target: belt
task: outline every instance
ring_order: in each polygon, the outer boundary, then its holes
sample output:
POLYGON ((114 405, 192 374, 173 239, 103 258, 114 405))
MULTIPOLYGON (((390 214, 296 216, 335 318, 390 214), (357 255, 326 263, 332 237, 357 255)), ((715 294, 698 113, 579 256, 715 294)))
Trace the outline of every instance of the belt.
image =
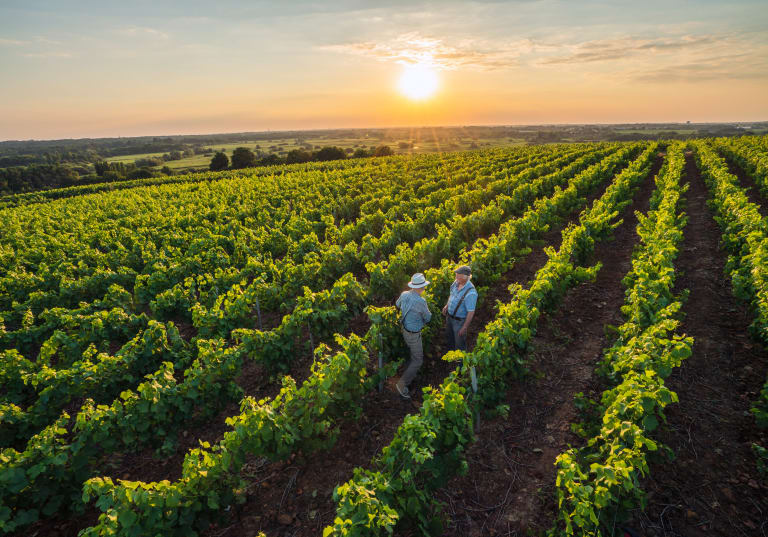
POLYGON ((419 331, 413 331, 406 329, 401 323, 401 328, 407 332, 414 334, 416 334, 420 333, 420 329, 419 331))
POLYGON ((447 315, 447 316, 455 320, 457 320, 462 321, 466 319, 466 316, 465 318, 461 318, 448 314, 447 315))

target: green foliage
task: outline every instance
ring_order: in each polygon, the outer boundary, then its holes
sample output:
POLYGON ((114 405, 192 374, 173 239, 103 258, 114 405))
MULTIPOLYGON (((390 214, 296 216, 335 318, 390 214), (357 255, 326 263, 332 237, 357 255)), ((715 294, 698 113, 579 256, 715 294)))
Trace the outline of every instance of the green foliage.
POLYGON ((391 535, 396 524, 404 519, 416 525, 423 535, 430 535, 433 524, 433 493, 455 475, 466 473, 467 465, 464 454, 473 437, 471 413, 464 396, 465 390, 449 378, 438 389, 424 388, 424 400, 419 415, 408 415, 398 429, 393 440, 374 462, 377 472, 356 469, 352 481, 335 488, 334 499, 338 505, 335 523, 323 531, 324 536, 336 536, 391 535))
POLYGON ((238 169, 252 167, 257 164, 256 156, 251 149, 244 147, 238 147, 233 150, 231 161, 231 165, 233 169, 238 169))
MULTIPOLYGON (((540 310, 553 307, 569 287, 592 278, 599 267, 586 268, 574 266, 573 260, 585 258, 595 241, 608 236, 615 226, 616 208, 625 206, 634 192, 634 186, 647 176, 648 166, 657 148, 653 145, 613 181, 602 198, 581 215, 579 225, 565 230, 561 251, 548 250, 549 262, 538 273, 528 289, 514 286, 512 302, 499 306, 499 313, 480 335, 472 353, 450 352, 443 359, 462 363, 461 368, 450 375, 437 392, 425 387, 425 395, 419 416, 407 416, 392 441, 373 462, 375 470, 356 469, 352 480, 336 488, 337 515, 332 526, 326 528, 323 535, 356 536, 391 535, 399 525, 413 525, 424 535, 434 534, 437 509, 432 494, 452 476, 466 471, 465 449, 471 440, 472 412, 464 396, 471 367, 476 368, 480 387, 476 403, 492 406, 503 412, 505 406, 497 404, 510 373, 523 371, 523 354, 534 332, 540 310)), ((589 169, 573 180, 568 188, 585 188, 587 184, 597 185, 631 155, 631 150, 610 158, 610 165, 601 164, 602 174, 589 169)), ((368 308, 376 332, 394 337, 396 312, 391 308, 368 308)), ((449 264, 442 262, 443 270, 449 275, 449 264)), ((495 270, 508 266, 503 260, 495 270)), ((501 239, 497 234, 487 244, 501 239)), ((428 301, 433 299, 425 292, 428 301)))
MULTIPOLYGON (((749 304, 755 319, 750 327, 753 336, 764 345, 768 344, 768 224, 760 215, 758 207, 749 201, 737 178, 729 173, 726 162, 716 154, 712 147, 699 142, 695 147, 697 161, 712 194, 711 204, 716 213, 716 219, 723 230, 722 243, 730 254, 725 269, 731 278, 734 295, 749 304)), ((717 140, 716 145, 724 153, 734 160, 748 172, 764 192, 768 192, 768 161, 765 157, 765 151, 758 149, 752 140, 743 137, 737 141, 717 140)), ((751 409, 759 428, 768 428, 768 382, 767 380, 751 409)), ((765 470, 765 448, 755 445, 753 449, 758 457, 758 468, 765 470)))
POLYGON ((300 449, 307 454, 331 447, 337 438, 341 419, 357 417, 361 411, 360 403, 366 388, 366 363, 368 359, 362 340, 353 335, 347 339, 337 336, 337 343, 343 350, 335 355, 320 357, 328 348, 320 348, 309 379, 299 388, 291 377, 285 377, 279 394, 272 400, 257 401, 250 397, 241 400, 241 413, 226 420, 231 429, 220 443, 212 447, 207 442, 188 453, 184 461, 182 476, 178 481, 153 483, 122 481, 115 483, 110 478, 95 478, 87 481, 84 488, 83 501, 96 497, 96 506, 103 511, 96 526, 85 530, 82 536, 129 535, 190 535, 219 517, 223 507, 243 500, 238 473, 247 456, 266 457, 273 460, 283 460, 300 449))
MULTIPOLYGON (((364 273, 366 264, 386 262, 392 278, 416 257, 426 266, 438 266, 429 305, 437 310, 451 276, 450 259, 476 256, 477 273, 490 285, 556 221, 585 203, 583 197, 636 155, 641 146, 574 145, 527 148, 455 156, 395 158, 358 163, 351 161, 256 171, 247 176, 231 173, 189 181, 132 183, 144 187, 112 193, 82 189, 61 194, 94 193, 91 197, 0 211, 0 222, 7 231, 0 240, 0 352, 4 385, 10 388, 0 403, 6 444, 17 448, 3 451, 12 476, 23 472, 29 485, 0 510, 17 529, 34 519, 25 509, 41 486, 52 500, 41 517, 83 508, 78 485, 96 474, 101 455, 151 446, 163 455, 174 450, 173 437, 188 420, 204 419, 240 393, 234 382, 244 358, 256 358, 276 371, 286 370, 309 325, 315 344, 328 339, 367 304, 372 326, 364 342, 375 353, 382 347, 388 364, 374 376, 363 375, 368 353, 344 339, 343 352, 313 373, 301 389, 287 379, 279 396, 271 403, 245 400, 226 443, 189 454, 183 479, 172 484, 122 485, 94 478, 87 489, 99 495, 97 506, 109 512, 94 531, 132 535, 146 531, 188 534, 220 516, 217 508, 239 501, 241 485, 237 471, 246 453, 281 459, 298 450, 312 452, 332 445, 341 419, 356 418, 362 394, 391 372, 405 353, 393 309, 369 306, 372 295, 349 274, 364 273), (257 302, 262 312, 287 313, 279 327, 270 331, 255 330, 257 302), (197 339, 185 344, 173 321, 191 322, 197 339), (87 398, 74 419, 60 413, 61 409, 78 397, 87 398), (176 508, 168 516, 156 510, 158 498, 176 508), (222 342, 234 335, 240 342, 233 348, 222 342), (25 232, 31 226, 42 231, 30 239, 25 232)), ((391 452, 397 461, 421 460, 423 472, 410 490, 404 476, 397 477, 406 500, 386 504, 405 522, 432 532, 435 521, 431 498, 423 492, 464 468, 462 452, 469 438, 461 432, 471 416, 463 410, 451 418, 451 405, 441 402, 402 432, 403 444, 391 452), (430 457, 412 449, 415 435, 436 431, 430 457)), ((451 381, 461 393, 460 408, 465 408, 466 376, 451 381)), ((439 315, 424 334, 430 339, 439 332, 439 315)))
POLYGON ((657 190, 652 197, 651 210, 646 216, 638 215, 637 231, 641 242, 633 254, 632 267, 623 281, 626 288, 623 310, 626 322, 617 329, 618 336, 612 347, 606 350, 599 370, 613 386, 602 394, 597 410, 601 415, 596 424, 577 428, 588 436, 586 446, 579 449, 571 448, 557 457, 556 491, 559 510, 559 524, 552 534, 601 536, 611 534, 610 525, 621 512, 643 504, 644 496, 639 481, 648 473, 647 452, 658 451, 659 445, 650 437, 664 417, 663 408, 677 400, 676 394, 664 386, 664 379, 691 354, 692 339, 674 334, 681 304, 673 294, 675 277, 673 262, 677 255, 686 219, 680 209, 680 199, 686 188, 679 184, 684 164, 683 147, 678 144, 669 148, 664 168, 656 179, 657 190))
POLYGON ((326 339, 335 332, 343 332, 346 321, 358 315, 362 309, 364 288, 348 273, 336 282, 331 289, 315 293, 305 287, 303 296, 298 298, 296 306, 291 314, 284 317, 280 325, 275 329, 266 331, 242 329, 232 331, 232 337, 241 344, 241 349, 248 357, 265 365, 271 371, 289 371, 292 360, 296 355, 297 339, 301 338, 306 330, 310 330, 316 340, 326 339))
POLYGON ((209 167, 210 171, 220 171, 226 169, 229 165, 229 159, 225 153, 221 152, 216 152, 212 158, 209 167))

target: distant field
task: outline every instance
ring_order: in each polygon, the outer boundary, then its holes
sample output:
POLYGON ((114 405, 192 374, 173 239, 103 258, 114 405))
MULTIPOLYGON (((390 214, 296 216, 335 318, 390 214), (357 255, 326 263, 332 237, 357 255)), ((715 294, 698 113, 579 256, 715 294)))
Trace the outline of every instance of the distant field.
POLYGON ((122 162, 129 163, 141 158, 160 157, 165 153, 161 152, 154 152, 156 153, 151 153, 135 154, 119 156, 110 157, 106 160, 109 162, 122 162))
MULTIPOLYGON (((315 137, 303 139, 280 139, 257 140, 209 146, 212 152, 222 151, 231 158, 233 150, 238 147, 246 147, 256 152, 273 153, 283 157, 291 150, 301 148, 311 151, 326 146, 336 146, 353 151, 359 148, 368 149, 387 144, 398 154, 418 154, 442 151, 458 151, 482 148, 525 145, 525 140, 517 138, 496 138, 466 137, 450 139, 406 138, 379 138, 378 137, 315 137), (400 147, 400 143, 409 145, 412 141, 413 147, 400 147)), ((175 171, 200 169, 208 167, 212 155, 195 155, 195 156, 167 162, 162 164, 175 171)), ((121 156, 107 159, 111 162, 132 162, 138 159, 162 156, 163 153, 147 153, 121 156)))
POLYGON ((658 134, 662 132, 674 132, 678 134, 694 134, 698 131, 692 128, 688 129, 681 129, 677 128, 673 129, 656 128, 654 129, 617 129, 616 132, 618 134, 658 134))

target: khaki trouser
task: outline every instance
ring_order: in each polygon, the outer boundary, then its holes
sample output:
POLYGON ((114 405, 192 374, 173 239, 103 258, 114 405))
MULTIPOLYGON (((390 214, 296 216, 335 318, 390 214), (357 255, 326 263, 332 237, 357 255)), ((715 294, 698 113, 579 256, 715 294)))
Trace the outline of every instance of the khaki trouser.
POLYGON ((404 340, 410 351, 410 359, 402 376, 399 382, 402 386, 408 387, 417 374, 423 363, 423 354, 422 337, 420 332, 416 333, 409 332, 401 328, 404 340))

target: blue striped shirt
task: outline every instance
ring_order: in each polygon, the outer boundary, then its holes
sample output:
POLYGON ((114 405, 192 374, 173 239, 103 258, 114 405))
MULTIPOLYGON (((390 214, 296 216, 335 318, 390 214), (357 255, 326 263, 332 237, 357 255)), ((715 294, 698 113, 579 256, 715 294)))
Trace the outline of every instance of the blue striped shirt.
POLYGON ((466 318, 469 311, 475 311, 478 294, 472 282, 468 281, 460 291, 455 280, 450 287, 450 294, 448 302, 448 314, 458 318, 466 318), (456 310, 457 304, 463 295, 464 299, 456 310))
POLYGON ((404 291, 400 296, 396 302, 396 306, 400 308, 401 314, 400 319, 405 329, 414 332, 420 331, 430 320, 432 316, 425 299, 415 292, 408 291, 404 291))

